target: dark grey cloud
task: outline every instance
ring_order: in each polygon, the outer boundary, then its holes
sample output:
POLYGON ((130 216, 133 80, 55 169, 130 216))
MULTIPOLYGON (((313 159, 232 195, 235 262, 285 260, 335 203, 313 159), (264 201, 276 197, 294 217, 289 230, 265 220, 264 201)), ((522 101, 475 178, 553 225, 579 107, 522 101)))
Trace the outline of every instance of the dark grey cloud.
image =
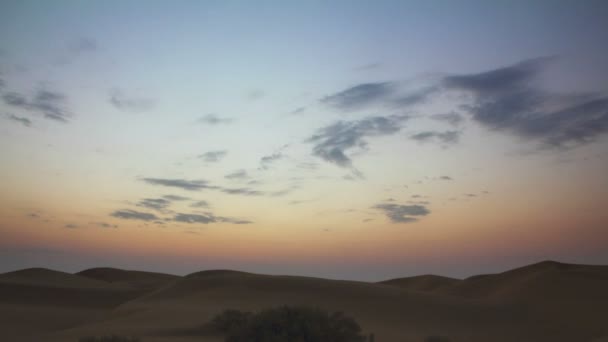
POLYGON ((458 126, 462 123, 464 122, 464 118, 461 114, 454 112, 449 112, 451 113, 435 114, 430 117, 434 120, 445 122, 453 126, 458 126))
POLYGON ((7 105, 15 107, 40 114, 42 114, 45 118, 65 123, 69 121, 70 115, 65 106, 66 98, 63 94, 45 89, 39 89, 34 94, 30 100, 24 95, 14 92, 10 92, 3 95, 2 98, 7 105))
POLYGON ((176 195, 164 195, 163 198, 168 200, 171 201, 184 201, 191 200, 190 198, 182 196, 176 195))
POLYGON ((71 229, 75 229, 78 228, 78 225, 72 224, 67 224, 63 227, 71 229))
POLYGON ((313 149, 312 154, 326 161, 341 167, 353 168, 352 161, 346 152, 355 148, 364 149, 367 147, 367 138, 376 136, 391 135, 401 130, 402 124, 410 117, 403 115, 394 115, 390 116, 377 116, 355 121, 340 121, 320 129, 312 136, 305 141, 313 144, 313 149))
POLYGON ((147 183, 151 184, 156 185, 179 188, 184 190, 193 191, 197 191, 205 189, 216 189, 219 187, 209 185, 207 181, 203 180, 196 180, 174 179, 150 178, 143 178, 142 180, 147 183))
POLYGON ((171 201, 163 198, 147 198, 140 200, 137 204, 137 206, 143 207, 160 211, 166 209, 171 203, 171 201))
POLYGON ((204 200, 200 200, 200 201, 193 202, 190 206, 190 207, 197 208, 207 208, 209 207, 209 203, 208 202, 204 200))
POLYGON ((321 102, 327 105, 343 110, 350 110, 359 109, 374 103, 377 103, 385 99, 395 92, 395 87, 393 83, 389 82, 381 82, 377 83, 368 83, 360 84, 334 94, 325 97, 321 99, 321 102))
POLYGON ((246 170, 242 169, 238 170, 237 170, 225 175, 224 178, 234 180, 242 180, 250 178, 246 170))
POLYGON ((514 65, 475 74, 449 76, 444 79, 443 84, 447 89, 465 92, 473 96, 472 103, 464 107, 469 111, 475 121, 492 130, 508 132, 523 138, 540 142, 542 146, 562 148, 592 142, 599 136, 608 132, 608 96, 599 96, 595 94, 559 94, 546 92, 539 88, 536 82, 539 75, 554 58, 538 58, 521 62, 514 65))
POLYGON ((123 219, 141 220, 146 221, 152 221, 160 219, 156 215, 149 213, 136 211, 127 209, 122 209, 124 210, 117 210, 110 214, 110 216, 123 219))
POLYGON ((449 176, 440 176, 439 179, 442 180, 449 180, 447 181, 453 180, 453 178, 449 176))
POLYGON ((219 162, 221 160, 227 155, 228 151, 226 150, 216 150, 214 151, 210 151, 198 156, 200 158, 209 163, 215 162, 219 162))
POLYGON ((433 131, 426 131, 411 135, 410 138, 419 142, 423 142, 436 141, 441 143, 445 145, 450 145, 458 143, 460 138, 461 132, 459 131, 447 131, 443 132, 433 131))
POLYGON ((32 121, 27 118, 23 117, 19 117, 12 114, 7 115, 7 117, 8 119, 19 123, 27 127, 31 127, 32 121))
POLYGON ((138 97, 130 95, 125 94, 122 90, 115 89, 110 92, 109 102, 116 108, 123 111, 139 112, 151 109, 154 105, 154 101, 150 98, 138 97))
POLYGON ((390 203, 381 203, 383 204, 378 204, 371 208, 375 209, 382 210, 389 219, 394 223, 408 223, 417 221, 417 217, 422 216, 426 216, 431 212, 423 205, 401 205, 390 203))
POLYGON ((3 99, 6 104, 17 107, 25 107, 29 104, 27 99, 24 95, 14 92, 10 92, 3 95, 3 99))
POLYGON ((218 116, 214 114, 208 114, 196 120, 200 123, 211 125, 227 124, 232 122, 233 120, 234 119, 228 118, 223 118, 218 116))

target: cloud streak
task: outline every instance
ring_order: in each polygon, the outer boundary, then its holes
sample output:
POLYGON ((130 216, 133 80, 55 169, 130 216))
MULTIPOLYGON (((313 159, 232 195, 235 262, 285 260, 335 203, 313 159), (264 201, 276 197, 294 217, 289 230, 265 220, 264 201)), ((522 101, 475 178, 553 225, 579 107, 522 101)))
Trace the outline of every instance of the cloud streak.
POLYGON ((417 221, 419 219, 417 217, 429 215, 430 211, 423 205, 402 205, 390 203, 382 203, 374 206, 371 208, 383 211, 388 218, 394 223, 409 223, 417 221))

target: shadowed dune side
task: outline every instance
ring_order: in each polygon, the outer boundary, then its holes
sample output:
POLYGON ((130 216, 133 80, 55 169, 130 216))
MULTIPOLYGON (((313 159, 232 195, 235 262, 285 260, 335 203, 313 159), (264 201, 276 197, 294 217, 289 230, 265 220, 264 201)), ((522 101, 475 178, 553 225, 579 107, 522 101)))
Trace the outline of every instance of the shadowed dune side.
POLYGON ((440 291, 443 289, 451 287, 462 281, 458 279, 434 275, 421 275, 419 276, 392 279, 380 282, 377 284, 382 284, 396 286, 415 291, 428 292, 440 291))
POLYGON ((180 277, 152 273, 101 268, 88 270, 73 275, 60 272, 27 270, 0 275, 0 320, 4 323, 0 335, 12 337, 11 342, 66 342, 90 335, 118 334, 140 336, 147 342, 169 342, 222 341, 221 336, 209 334, 201 327, 216 314, 226 309, 251 311, 284 305, 308 305, 331 311, 343 311, 357 320, 366 333, 374 332, 377 342, 417 342, 430 335, 448 335, 452 342, 579 342, 604 341, 608 333, 608 292, 608 267, 544 262, 497 274, 483 275, 460 280, 430 275, 395 279, 379 283, 331 280, 307 277, 262 275, 228 270, 203 271, 180 277), (150 288, 137 285, 154 283, 160 286, 150 288))
POLYGON ((113 268, 92 268, 76 273, 77 275, 114 284, 145 290, 157 289, 170 283, 175 280, 180 278, 179 276, 161 273, 138 271, 125 270, 113 268))
POLYGON ((170 285, 119 306, 107 320, 55 334, 53 341, 66 341, 80 336, 96 334, 101 331, 142 336, 148 341, 171 341, 171 337, 177 336, 186 341, 217 341, 218 336, 207 335, 201 340, 201 326, 216 314, 228 308, 251 311, 283 305, 303 305, 319 307, 331 311, 343 311, 352 316, 360 323, 365 332, 374 332, 377 341, 421 341, 426 335, 441 334, 459 337, 463 340, 486 341, 498 331, 502 333, 493 341, 523 341, 521 330, 536 337, 539 333, 518 319, 517 309, 486 304, 478 301, 449 296, 415 292, 397 287, 371 283, 288 276, 272 276, 230 271, 207 271, 189 275, 174 282, 170 285))
POLYGON ((29 335, 34 336, 41 333, 63 329, 78 325, 101 318, 111 310, 121 304, 140 295, 141 291, 67 273, 39 268, 35 268, 0 274, 0 320, 2 327, 0 336, 16 341, 29 335))

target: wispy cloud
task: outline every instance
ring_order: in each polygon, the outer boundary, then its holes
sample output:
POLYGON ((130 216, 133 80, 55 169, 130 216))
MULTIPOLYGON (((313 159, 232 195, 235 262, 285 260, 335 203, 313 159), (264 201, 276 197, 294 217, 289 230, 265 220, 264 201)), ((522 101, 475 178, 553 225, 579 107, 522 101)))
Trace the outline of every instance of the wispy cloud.
POLYGON ((433 120, 445 122, 453 126, 458 126, 462 123, 464 122, 464 117, 460 114, 455 112, 451 112, 449 113, 435 114, 430 116, 433 120))
POLYGON ((238 170, 237 170, 225 175, 224 178, 232 180, 243 180, 248 179, 250 178, 246 170, 242 169, 238 170))
POLYGON ((417 221, 419 216, 427 216, 430 212, 425 206, 421 205, 402 205, 390 203, 382 203, 374 206, 373 209, 377 209, 383 211, 388 218, 394 223, 409 223, 417 221))
POLYGON ((7 105, 40 114, 45 118, 65 123, 69 121, 70 115, 66 107, 66 98, 63 94, 45 89, 38 89, 30 99, 20 93, 14 92, 5 93, 2 97, 4 101, 7 105))
POLYGON ((542 146, 562 148, 592 142, 598 136, 608 132, 608 97, 594 94, 560 94, 543 91, 536 84, 539 74, 556 58, 545 57, 523 61, 514 65, 475 74, 458 75, 446 77, 442 83, 449 90, 466 92, 473 96, 472 104, 465 106, 474 120, 492 130, 509 132, 523 138, 540 142, 542 146))
POLYGON ((208 114, 198 119, 197 122, 205 124, 212 125, 227 124, 232 122, 234 120, 231 118, 223 118, 218 116, 214 114, 208 114))
POLYGON ((154 221, 159 219, 156 215, 149 213, 136 211, 134 210, 125 209, 121 210, 117 210, 109 215, 118 218, 135 220, 150 221, 154 221))
POLYGON ((7 115, 7 117, 8 119, 19 123, 27 127, 31 127, 32 121, 27 118, 23 117, 19 117, 12 114, 7 115))
POLYGON ((142 181, 150 184, 171 187, 179 188, 185 190, 192 191, 196 191, 204 189, 216 189, 219 187, 209 185, 207 181, 203 180, 197 180, 175 179, 151 178, 143 178, 142 181))
POLYGON ((340 121, 320 129, 312 136, 305 141, 313 144, 313 149, 312 154, 326 161, 341 167, 349 168, 353 168, 352 160, 347 154, 348 151, 354 149, 365 149, 368 145, 367 140, 369 137, 389 135, 396 133, 401 129, 403 124, 409 117, 405 115, 394 115, 390 116, 377 116, 355 121, 340 121))
POLYGON ((372 104, 380 102, 395 92, 395 85, 391 82, 380 82, 376 83, 365 83, 354 86, 334 94, 325 97, 321 99, 321 102, 325 104, 341 110, 351 110, 360 109, 372 104))
POLYGON ((137 204, 137 206, 143 207, 160 211, 166 209, 171 203, 171 201, 163 198, 147 198, 140 200, 137 204))
POLYGON ((154 100, 150 99, 151 98, 139 97, 125 94, 123 90, 117 89, 113 89, 110 93, 109 102, 116 108, 123 111, 139 112, 151 109, 154 105, 154 100))
POLYGON ((210 206, 208 202, 204 200, 198 200, 200 201, 193 202, 190 206, 190 207, 197 208, 208 208, 210 206))
POLYGON ((198 157, 204 160, 205 162, 210 163, 218 162, 220 161, 227 155, 228 151, 226 150, 217 150, 213 151, 210 151, 200 155, 198 157))
POLYGON ((458 143, 460 139, 461 133, 460 131, 446 131, 442 132, 432 131, 426 131, 411 135, 410 138, 417 141, 422 143, 432 141, 436 141, 442 143, 444 146, 451 145, 458 143))

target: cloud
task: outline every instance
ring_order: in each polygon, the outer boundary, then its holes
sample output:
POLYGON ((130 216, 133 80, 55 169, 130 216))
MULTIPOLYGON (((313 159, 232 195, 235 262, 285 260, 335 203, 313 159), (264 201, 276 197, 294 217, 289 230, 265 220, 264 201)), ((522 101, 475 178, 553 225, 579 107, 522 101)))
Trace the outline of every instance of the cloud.
POLYGON ((366 83, 360 84, 334 94, 324 97, 320 101, 325 104, 341 110, 352 110, 359 109, 378 102, 385 99, 395 91, 395 87, 393 83, 389 82, 381 82, 377 83, 366 83))
POLYGON ((197 214, 177 213, 174 217, 172 221, 192 224, 197 223, 201 224, 220 223, 245 224, 250 224, 254 222, 242 219, 231 218, 227 217, 216 216, 210 213, 201 214, 197 214))
POLYGON ((382 66, 382 63, 377 62, 375 63, 370 63, 358 66, 353 69, 356 71, 366 71, 378 69, 382 66))
POLYGON ((173 220, 177 222, 190 223, 198 223, 207 224, 215 222, 217 222, 217 220, 213 215, 209 214, 210 215, 190 214, 179 213, 174 216, 173 220))
POLYGON ((190 206, 190 207, 197 208, 207 208, 209 207, 209 203, 207 201, 201 200, 199 201, 193 202, 190 206))
POLYGON ((72 229, 78 228, 78 226, 74 224, 67 224, 63 227, 67 228, 72 229))
POLYGON ((152 99, 141 97, 128 96, 122 91, 118 89, 115 89, 110 92, 109 102, 116 108, 124 111, 139 112, 151 109, 154 105, 154 101, 152 99))
POLYGON ((203 180, 196 180, 174 179, 150 178, 143 178, 142 180, 147 183, 155 185, 170 187, 174 187, 190 191, 198 191, 204 189, 216 189, 219 187, 209 185, 207 181, 203 180))
POLYGON ((367 147, 367 137, 390 135, 400 131, 403 122, 410 117, 403 115, 394 115, 392 116, 377 116, 355 121, 340 121, 322 128, 318 130, 316 134, 307 139, 306 142, 314 144, 312 154, 326 161, 334 164, 340 167, 353 168, 352 161, 346 153, 347 151, 355 148, 364 149, 367 147))
POLYGON ((454 179, 449 176, 440 176, 439 179, 442 180, 447 180, 449 181, 454 179))
POLYGON ((136 206, 145 207, 151 209, 158 210, 160 211, 167 208, 171 203, 171 201, 163 198, 145 198, 138 202, 136 206))
POLYGON ((249 177, 246 170, 242 169, 241 170, 237 170, 228 174, 224 176, 224 178, 234 180, 241 180, 248 179, 249 177))
POLYGON ((224 158, 227 155, 228 151, 226 150, 218 150, 214 151, 210 151, 198 156, 200 158, 209 163, 218 162, 224 158))
POLYGON ((164 195, 163 198, 172 201, 185 201, 190 200, 190 198, 177 195, 164 195))
POLYGON ((95 39, 85 37, 81 37, 68 43, 68 48, 71 52, 75 54, 79 54, 85 52, 91 52, 97 50, 97 43, 95 39))
POLYGON ((134 211, 135 210, 122 209, 124 210, 117 210, 110 214, 110 216, 123 219, 141 220, 146 221, 152 221, 160 219, 155 215, 150 213, 134 211))
POLYGON ((8 119, 19 123, 27 127, 31 127, 32 121, 27 118, 23 117, 19 117, 12 114, 8 115, 7 116, 8 119))
POLYGON ((306 111, 306 107, 299 107, 289 113, 295 115, 304 113, 306 111))
POLYGON ((234 120, 230 118, 224 118, 216 116, 218 115, 212 114, 208 114, 198 119, 197 122, 205 124, 212 125, 226 124, 230 123, 234 120))
POLYGON ((608 96, 599 96, 595 94, 560 94, 543 91, 536 84, 537 78, 555 58, 551 56, 523 61, 514 65, 475 74, 448 76, 443 81, 444 86, 449 90, 465 92, 472 96, 471 104, 464 106, 475 121, 492 130, 507 132, 528 140, 538 141, 544 147, 569 147, 592 142, 600 135, 608 132, 608 96))
POLYGON ((437 141, 446 145, 450 145, 458 143, 460 138, 461 132, 459 131, 447 131, 443 132, 431 131, 424 131, 426 132, 421 132, 410 136, 410 138, 417 141, 422 143, 432 141, 437 141))
POLYGON ((460 114, 455 112, 451 112, 449 113, 439 114, 435 114, 430 116, 433 120, 445 122, 453 126, 458 126, 464 121, 464 117, 460 114))
POLYGON ((392 106, 397 107, 407 107, 422 103, 428 100, 430 96, 438 91, 440 89, 435 85, 416 90, 399 96, 391 100, 392 106))
POLYGON ((118 228, 118 226, 114 224, 110 224, 105 222, 96 222, 92 224, 94 224, 99 227, 106 228, 118 228))
POLYGON ((371 208, 375 209, 382 210, 389 219, 394 223, 409 223, 414 222, 418 220, 415 216, 427 216, 430 212, 425 206, 421 205, 401 205, 389 203, 384 203, 382 204, 378 204, 371 208))
POLYGON ((263 156, 260 160, 260 168, 265 170, 269 168, 271 164, 272 164, 277 161, 282 159, 286 156, 280 152, 277 153, 274 153, 270 155, 263 156))
POLYGON ((237 195, 252 196, 264 196, 265 194, 266 193, 260 191, 247 188, 221 188, 220 191, 229 194, 237 195))
POLYGON ((52 91, 44 89, 38 89, 29 101, 25 95, 14 92, 5 93, 2 97, 6 104, 15 107, 25 110, 41 114, 45 118, 65 123, 67 123, 70 115, 65 107, 65 101, 66 97, 62 94, 52 91))

